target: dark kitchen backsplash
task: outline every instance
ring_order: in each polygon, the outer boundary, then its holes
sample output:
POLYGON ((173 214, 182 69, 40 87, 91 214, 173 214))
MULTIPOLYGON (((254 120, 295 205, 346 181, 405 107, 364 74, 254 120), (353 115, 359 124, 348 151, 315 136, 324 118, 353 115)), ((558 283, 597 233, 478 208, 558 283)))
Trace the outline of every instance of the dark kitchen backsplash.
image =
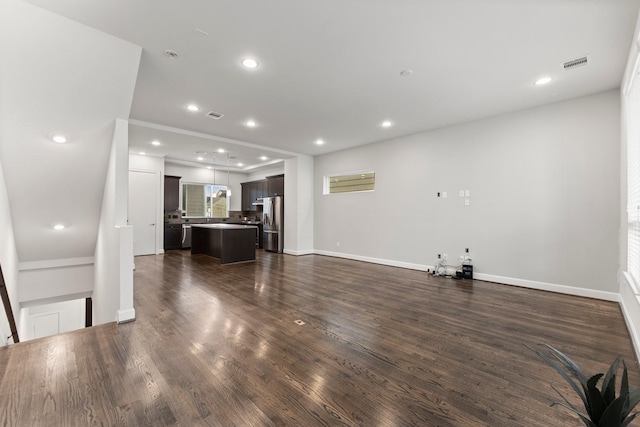
POLYGON ((229 219, 232 220, 244 220, 246 216, 246 218, 251 221, 262 221, 262 212, 258 212, 248 211, 244 212, 242 211, 229 211, 229 219))

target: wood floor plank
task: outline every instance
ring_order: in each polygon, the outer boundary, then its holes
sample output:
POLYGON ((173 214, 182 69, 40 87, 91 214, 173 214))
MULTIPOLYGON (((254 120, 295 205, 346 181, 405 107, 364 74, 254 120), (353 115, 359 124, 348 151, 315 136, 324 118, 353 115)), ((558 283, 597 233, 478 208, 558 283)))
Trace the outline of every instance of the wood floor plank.
POLYGON ((15 426, 83 425, 152 426, 509 426, 578 426, 575 416, 549 404, 557 398, 551 384, 571 396, 572 391, 557 374, 523 345, 547 342, 565 351, 589 372, 603 371, 619 353, 628 361, 631 384, 640 385, 640 369, 618 304, 492 283, 435 278, 421 272, 316 255, 297 257, 258 251, 257 262, 227 265, 204 255, 191 256, 187 251, 170 251, 163 255, 136 257, 135 286, 136 321, 120 325, 110 324, 0 348, 0 425, 15 426), (300 327, 293 322, 299 319, 306 323, 300 327))

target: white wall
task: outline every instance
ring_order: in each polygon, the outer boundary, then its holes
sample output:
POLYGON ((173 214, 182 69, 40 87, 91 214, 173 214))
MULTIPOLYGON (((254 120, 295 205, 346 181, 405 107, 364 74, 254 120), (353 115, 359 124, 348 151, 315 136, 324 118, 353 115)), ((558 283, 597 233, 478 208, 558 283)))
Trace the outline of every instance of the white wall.
POLYGON ((315 163, 315 247, 318 252, 353 257, 416 268, 435 265, 436 253, 446 253, 453 265, 466 247, 470 248, 476 277, 538 288, 581 293, 600 298, 617 299, 616 271, 618 266, 620 114, 619 95, 616 90, 582 98, 317 157, 315 163), (376 172, 376 188, 373 193, 322 195, 323 176, 330 174, 370 169, 376 172), (459 190, 470 190, 469 207, 458 195, 459 190), (436 198, 436 192, 448 191, 448 199, 436 198))
POLYGON ((135 311, 133 307, 133 236, 131 230, 127 225, 128 179, 128 135, 127 122, 116 118, 114 126, 113 139, 108 169, 105 181, 104 191, 98 236, 95 254, 95 284, 93 296, 93 325, 116 321, 127 321, 135 318, 135 311))
MULTIPOLYGON (((214 171, 204 168, 197 168, 167 163, 165 166, 165 174, 172 176, 181 176, 181 183, 191 182, 196 183, 214 183, 218 185, 227 185, 227 172, 224 168, 215 170, 215 182, 214 179, 214 171)), ((230 205, 229 210, 234 211, 241 211, 241 183, 249 181, 245 173, 230 172, 228 180, 231 191, 231 195, 229 201, 230 205)))
POLYGON ((256 181, 264 179, 269 176, 279 175, 284 173, 286 177, 285 169, 286 159, 285 162, 277 164, 274 168, 267 170, 258 172, 250 173, 248 176, 247 181, 256 181))
MULTIPOLYGON (((18 299, 18 266, 19 262, 16 248, 8 197, 6 189, 2 164, 2 159, 0 159, 0 264, 5 283, 10 299, 15 321, 19 331, 20 325, 20 321, 18 299)), ((6 339, 11 333, 7 318, 0 304, 0 346, 6 345, 6 339)), ((5 143, 4 133, 0 133, 0 144, 5 143)), ((9 343, 14 342, 11 339, 9 343)))
POLYGON ((52 330, 57 330, 57 333, 63 333, 84 328, 85 314, 86 304, 85 299, 77 299, 73 300, 29 307, 24 308, 25 321, 24 322, 24 327, 20 329, 21 341, 29 340, 37 338, 35 334, 36 319, 40 316, 44 316, 57 318, 58 324, 53 326, 52 330))
POLYGON ((57 260, 45 262, 19 263, 19 291, 18 296, 21 306, 33 301, 39 301, 43 303, 66 296, 77 298, 79 294, 83 297, 91 296, 94 283, 94 258, 57 260))

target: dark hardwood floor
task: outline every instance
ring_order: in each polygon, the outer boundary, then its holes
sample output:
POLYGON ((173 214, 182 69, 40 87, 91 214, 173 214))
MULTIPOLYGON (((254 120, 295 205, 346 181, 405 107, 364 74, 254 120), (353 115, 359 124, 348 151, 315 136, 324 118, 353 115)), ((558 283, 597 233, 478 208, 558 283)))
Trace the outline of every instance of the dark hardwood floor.
POLYGON ((421 272, 321 256, 292 257, 259 251, 257 262, 227 265, 203 255, 191 256, 187 251, 172 251, 162 256, 136 257, 135 286, 136 322, 119 325, 109 324, 0 348, 0 425, 8 426, 358 426, 579 426, 577 417, 549 403, 558 399, 550 385, 571 394, 561 377, 522 344, 548 343, 562 350, 591 373, 603 372, 620 352, 629 366, 631 385, 640 385, 640 372, 618 304, 484 282, 435 278, 421 272))

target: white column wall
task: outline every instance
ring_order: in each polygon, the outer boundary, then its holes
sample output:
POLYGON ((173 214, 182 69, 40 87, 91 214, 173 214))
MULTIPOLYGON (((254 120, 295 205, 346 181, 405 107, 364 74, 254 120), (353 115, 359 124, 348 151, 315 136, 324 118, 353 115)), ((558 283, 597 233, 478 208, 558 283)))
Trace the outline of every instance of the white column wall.
POLYGON ((285 204, 284 237, 284 253, 295 255, 313 254, 314 246, 313 223, 314 219, 313 200, 313 180, 314 162, 313 157, 305 155, 298 155, 297 157, 285 160, 285 191, 284 200, 285 204))
POLYGON ((128 189, 128 123, 124 120, 116 119, 109 163, 105 183, 103 200, 95 256, 95 284, 93 296, 93 321, 94 325, 115 321, 121 322, 135 319, 135 312, 133 305, 133 235, 126 223, 127 217, 128 189))

